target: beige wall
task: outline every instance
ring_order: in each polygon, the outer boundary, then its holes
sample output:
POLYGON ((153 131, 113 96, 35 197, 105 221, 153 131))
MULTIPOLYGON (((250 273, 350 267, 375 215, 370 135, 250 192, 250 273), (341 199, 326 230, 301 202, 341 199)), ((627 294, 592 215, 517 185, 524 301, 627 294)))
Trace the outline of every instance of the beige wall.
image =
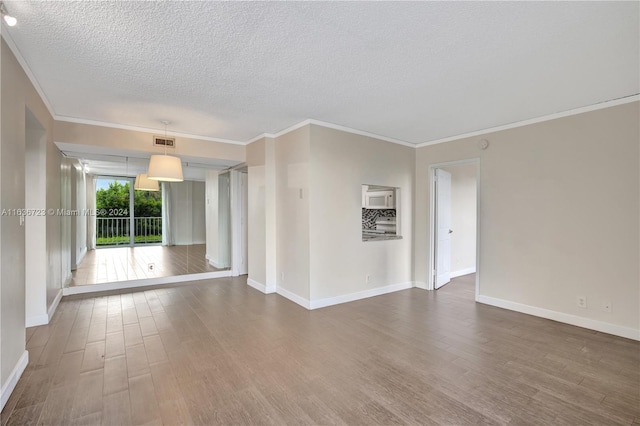
POLYGON ((318 126, 311 125, 310 210, 310 252, 311 300, 315 301, 396 284, 413 282, 413 220, 412 201, 414 186, 415 149, 367 137, 318 126), (396 187, 400 188, 398 195, 401 240, 362 242, 361 184, 369 184, 396 187), (369 283, 366 282, 366 275, 370 275, 369 283))
POLYGON ((276 187, 277 178, 276 167, 276 142, 274 138, 266 137, 247 145, 248 189, 248 248, 247 252, 248 260, 248 281, 265 292, 274 292, 276 288, 277 260, 277 220, 276 187))
POLYGON ((265 162, 265 140, 264 138, 247 145, 248 184, 248 279, 252 280, 263 285, 266 283, 266 246, 265 233, 266 221, 265 217, 266 195, 265 162))
POLYGON ((429 256, 429 164, 481 157, 480 261, 480 295, 637 330, 640 322, 639 307, 640 294, 638 261, 639 255, 639 102, 627 104, 490 134, 417 149, 415 205, 416 213, 415 279, 426 282, 429 256), (576 296, 587 296, 588 310, 577 307, 576 296), (607 299, 613 302, 613 312, 602 312, 601 303, 607 299), (482 138, 490 140, 489 149, 481 151, 476 142, 482 138))
POLYGON ((456 165, 442 168, 451 174, 451 202, 452 206, 451 225, 453 232, 451 236, 451 274, 457 276, 467 273, 472 273, 476 265, 476 243, 477 173, 478 168, 477 164, 456 165))
MULTIPOLYGON (((1 94, 0 195, 0 209, 25 208, 25 171, 26 109, 28 108, 46 132, 47 144, 47 207, 60 208, 59 156, 55 155, 53 143, 53 119, 3 39, 0 47, 1 61, 1 94)), ((18 216, 2 216, 0 220, 0 304, 0 327, 1 355, 0 382, 4 385, 25 350, 25 228, 20 225, 18 216)), ((60 220, 55 217, 47 217, 47 244, 48 254, 58 259, 56 266, 59 270, 61 264, 60 257, 61 252, 60 233, 54 234, 52 229, 60 220), (50 248, 57 246, 55 252, 50 248)), ((58 281, 57 289, 62 285, 58 281)))
POLYGON ((278 292, 306 306, 314 306, 314 302, 397 284, 411 285, 413 280, 412 249, 413 236, 412 217, 412 199, 414 180, 414 149, 344 132, 313 125, 307 125, 274 139, 263 139, 249 145, 247 151, 249 178, 249 279, 269 289, 277 287, 278 292), (402 240, 363 243, 361 236, 361 187, 363 183, 393 186, 399 188, 400 217, 402 240), (275 224, 270 218, 269 210, 275 206, 275 224), (275 187, 268 181, 275 169, 275 187), (272 278, 270 271, 271 265, 277 265, 272 278), (366 283, 366 275, 371 277, 366 283), (269 236, 275 230, 274 237, 269 236))
MULTIPOLYGON (((101 148, 107 148, 137 151, 147 153, 151 152, 162 153, 163 149, 152 145, 151 133, 84 124, 56 121, 54 132, 55 141, 60 142, 95 146, 101 148)), ((176 137, 176 148, 172 150, 172 154, 185 156, 211 158, 238 161, 245 161, 246 146, 195 139, 176 137)))
POLYGON ((308 301, 310 297, 310 258, 310 222, 309 209, 310 205, 309 184, 310 126, 305 126, 277 138, 275 145, 276 185, 276 217, 277 265, 276 276, 278 288, 282 288, 308 301))

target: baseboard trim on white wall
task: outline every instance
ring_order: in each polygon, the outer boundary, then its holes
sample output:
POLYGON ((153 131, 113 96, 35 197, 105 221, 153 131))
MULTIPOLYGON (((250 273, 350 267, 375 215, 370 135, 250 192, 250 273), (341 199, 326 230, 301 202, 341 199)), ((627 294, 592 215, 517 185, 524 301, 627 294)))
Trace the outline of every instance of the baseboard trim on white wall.
POLYGON ((16 386, 18 381, 19 380, 28 364, 29 358, 28 351, 25 350, 22 355, 19 359, 16 365, 4 384, 2 384, 1 391, 0 410, 2 410, 10 397, 16 386))
POLYGON ((78 264, 79 265, 83 259, 87 252, 87 247, 83 247, 85 248, 82 248, 78 257, 76 260, 76 269, 78 264))
POLYGON ((227 267, 219 263, 212 259, 211 260, 210 258, 208 263, 215 268, 220 269, 227 267))
POLYGON ((277 286, 276 290, 277 294, 278 294, 307 309, 311 309, 310 306, 310 301, 287 290, 279 286, 277 286))
POLYGON ((63 294, 63 290, 59 289, 51 305, 48 310, 48 323, 50 322, 62 298, 63 294))
POLYGON ((398 291, 409 289, 415 286, 413 281, 411 281, 366 290, 339 296, 311 301, 310 304, 310 309, 316 309, 363 299, 398 291))
POLYGON ((45 314, 46 315, 38 315, 25 318, 25 327, 27 328, 44 325, 48 324, 49 318, 49 316, 45 314))
POLYGON ((450 273, 450 278, 454 278, 474 273, 476 272, 476 268, 474 267, 469 267, 471 268, 467 268, 456 271, 450 273))
POLYGON ((537 307, 488 296, 478 295, 476 299, 477 302, 497 307, 527 314, 556 321, 601 332, 638 341, 640 341, 640 330, 578 316, 537 307))
MULTIPOLYGON (((39 315, 25 318, 25 326, 26 328, 37 326, 49 324, 63 296, 63 289, 59 288, 57 293, 50 307, 49 307, 46 315, 39 315)), ((65 286, 70 282, 72 277, 70 275, 66 281, 65 286)))
POLYGON ((419 288, 421 289, 428 290, 428 283, 419 281, 414 281, 413 283, 415 288, 419 288))
POLYGON ((267 287, 263 284, 256 281, 252 279, 247 279, 247 284, 252 287, 262 292, 262 293, 269 294, 274 293, 276 292, 276 288, 275 286, 267 287))
POLYGON ((72 295, 124 289, 150 286, 203 280, 215 278, 230 277, 231 273, 229 270, 221 271, 182 275, 135 280, 89 285, 67 287, 63 289, 63 296, 72 295))

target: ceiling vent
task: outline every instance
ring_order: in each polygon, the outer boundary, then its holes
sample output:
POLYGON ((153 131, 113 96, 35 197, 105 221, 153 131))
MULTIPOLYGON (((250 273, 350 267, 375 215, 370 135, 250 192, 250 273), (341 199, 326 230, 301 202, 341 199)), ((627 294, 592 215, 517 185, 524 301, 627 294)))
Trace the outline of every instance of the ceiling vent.
POLYGON ((153 145, 156 146, 166 148, 175 148, 175 138, 169 138, 165 136, 154 136, 153 139, 153 145))

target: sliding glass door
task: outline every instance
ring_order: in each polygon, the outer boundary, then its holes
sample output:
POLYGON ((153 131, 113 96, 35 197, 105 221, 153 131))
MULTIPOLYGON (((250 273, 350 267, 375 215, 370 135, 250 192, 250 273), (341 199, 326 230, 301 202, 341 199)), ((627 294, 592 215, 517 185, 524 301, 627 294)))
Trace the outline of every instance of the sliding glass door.
POLYGON ((132 183, 130 178, 98 178, 96 181, 96 247, 101 247, 131 245, 132 240, 131 231, 131 189, 132 183))
POLYGON ((135 190, 133 196, 134 212, 133 221, 134 243, 137 245, 162 244, 163 229, 162 212, 162 191, 145 191, 135 190))
POLYGON ((109 247, 160 244, 162 240, 162 199, 161 192, 137 191, 133 189, 134 179, 126 177, 98 177, 96 181, 96 247, 109 247))

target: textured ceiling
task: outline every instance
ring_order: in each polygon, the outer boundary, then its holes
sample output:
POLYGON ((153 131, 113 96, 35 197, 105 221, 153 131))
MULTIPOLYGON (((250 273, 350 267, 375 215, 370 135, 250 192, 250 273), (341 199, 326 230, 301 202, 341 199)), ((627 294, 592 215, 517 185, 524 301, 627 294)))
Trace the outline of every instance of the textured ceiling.
POLYGON ((171 120, 170 131, 245 142, 262 133, 273 133, 310 118, 413 143, 422 143, 590 105, 639 93, 639 2, 332 2, 10 2, 5 2, 19 23, 8 31, 57 116, 157 129, 162 129, 159 119, 171 120))

